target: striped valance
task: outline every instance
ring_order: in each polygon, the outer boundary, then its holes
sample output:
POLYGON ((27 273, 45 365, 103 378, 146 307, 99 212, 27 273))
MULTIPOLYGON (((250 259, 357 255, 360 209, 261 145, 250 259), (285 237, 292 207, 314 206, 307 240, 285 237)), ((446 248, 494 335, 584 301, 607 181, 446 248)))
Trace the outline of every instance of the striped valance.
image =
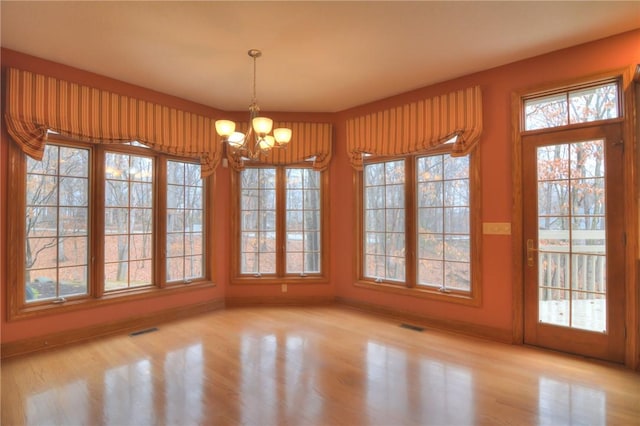
MULTIPOLYGON (((328 123, 292 122, 274 122, 273 128, 284 127, 292 129, 292 138, 285 148, 274 148, 266 155, 260 156, 257 161, 262 164, 279 165, 296 164, 313 159, 313 168, 320 171, 326 169, 330 162, 332 154, 332 125, 328 123)), ((242 160, 234 157, 233 150, 227 150, 227 157, 232 167, 237 170, 241 170, 244 166, 242 160)), ((239 128, 243 131, 247 128, 248 123, 240 123, 239 128)))
POLYGON ((146 101, 26 71, 9 68, 7 72, 7 93, 5 118, 8 132, 22 148, 25 153, 38 160, 42 158, 47 138, 47 131, 52 130, 65 136, 96 143, 117 143, 138 141, 160 152, 200 159, 203 177, 212 174, 220 159, 221 147, 215 130, 214 119, 146 101))
POLYGON ((482 130, 482 103, 480 86, 469 88, 422 100, 347 120, 347 150, 353 167, 358 170, 362 170, 362 155, 366 153, 377 155, 399 155, 415 153, 441 144, 456 135, 457 139, 453 146, 452 155, 466 155, 479 140, 482 130))

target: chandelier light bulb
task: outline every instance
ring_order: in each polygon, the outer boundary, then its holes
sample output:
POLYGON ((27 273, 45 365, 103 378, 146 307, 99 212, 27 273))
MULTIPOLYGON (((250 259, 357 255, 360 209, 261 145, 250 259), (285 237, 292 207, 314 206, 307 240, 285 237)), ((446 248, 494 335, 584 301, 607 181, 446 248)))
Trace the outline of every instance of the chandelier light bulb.
POLYGON ((274 137, 276 142, 280 145, 284 145, 290 142, 292 135, 292 130, 288 128, 277 128, 273 130, 274 137))
POLYGON ((227 141, 230 145, 237 148, 242 146, 243 145, 245 140, 245 136, 243 133, 239 132, 233 132, 232 134, 228 136, 227 141))
POLYGON ((258 145, 259 145, 260 149, 268 151, 269 150, 275 146, 275 139, 272 135, 267 135, 259 141, 258 145))
POLYGON ((252 125, 254 130, 258 135, 263 136, 271 132, 273 125, 273 120, 269 118, 265 117, 255 117, 252 121, 252 125))
POLYGON ((235 122, 228 120, 217 120, 215 123, 216 133, 217 131, 218 135, 226 139, 232 134, 234 133, 235 129, 235 122))

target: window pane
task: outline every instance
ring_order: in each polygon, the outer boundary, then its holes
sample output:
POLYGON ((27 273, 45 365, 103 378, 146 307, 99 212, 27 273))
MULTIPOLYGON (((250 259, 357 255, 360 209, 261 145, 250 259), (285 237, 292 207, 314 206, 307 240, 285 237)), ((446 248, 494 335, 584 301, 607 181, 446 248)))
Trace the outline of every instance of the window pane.
POLYGON ((320 172, 311 169, 301 168, 286 168, 286 175, 286 230, 286 273, 293 274, 320 273, 320 248, 321 244, 320 237, 321 222, 320 205, 320 191, 318 186, 320 181, 320 172))
POLYGON ((447 155, 443 157, 444 173, 444 179, 447 180, 463 179, 466 180, 468 176, 469 158, 468 156, 458 157, 452 157, 447 155))
MULTIPOLYGON (((607 244, 605 208, 604 141, 596 140, 584 142, 566 144, 561 152, 569 152, 569 171, 560 179, 550 182, 538 180, 539 203, 538 228, 538 252, 539 272, 538 276, 540 321, 599 332, 607 331, 606 312, 606 296, 607 278, 606 274, 607 244), (553 191, 562 193, 562 198, 547 195, 553 191)), ((537 150, 559 152, 556 147, 542 147, 537 150)), ((538 160, 547 161, 545 154, 538 152, 538 160)))
POLYGON ((443 167, 444 167, 443 160, 442 156, 433 156, 429 157, 424 157, 420 162, 420 169, 417 174, 417 182, 429 182, 438 181, 442 180, 444 172, 443 167))
POLYGON ((365 169, 364 177, 364 181, 365 187, 368 187, 382 185, 384 184, 384 163, 369 164, 365 169))
POLYGON ((134 156, 130 156, 130 167, 128 171, 129 176, 131 181, 144 182, 151 182, 153 177, 153 160, 148 157, 134 156))
POLYGON ((365 209, 381 209, 385 207, 385 190, 384 186, 376 186, 372 187, 366 187, 364 197, 365 195, 365 209))
POLYGON ((469 208, 465 207, 455 207, 451 208, 443 208, 444 226, 444 234, 469 234, 469 227, 470 223, 469 216, 469 208))
POLYGON ((60 147, 51 144, 47 144, 43 155, 43 159, 40 161, 35 160, 29 156, 27 158, 27 175, 39 175, 43 174, 50 175, 59 175, 61 174, 58 166, 60 147))
POLYGON ((131 248, 130 253, 131 259, 151 259, 152 241, 151 235, 147 234, 142 235, 132 235, 130 238, 131 244, 131 248))
POLYGON ((68 177, 60 178, 59 185, 60 185, 59 192, 59 204, 62 206, 88 206, 88 179, 80 177, 76 178, 68 177))
POLYGON ((443 259, 444 252, 444 248, 443 237, 441 234, 432 234, 424 233, 419 235, 419 259, 426 259, 439 260, 443 259))
POLYGON ((385 203, 387 208, 404 208, 404 185, 389 185, 385 187, 386 198, 385 203))
POLYGON ((105 153, 105 230, 106 236, 104 250, 110 260, 105 262, 105 291, 149 285, 152 283, 152 270, 153 260, 151 246, 153 242, 153 193, 152 188, 153 172, 153 158, 119 153, 105 153), (116 235, 116 238, 108 238, 109 235, 116 235))
POLYGON ((184 270, 185 279, 190 279, 199 278, 204 276, 204 270, 203 272, 204 265, 204 261, 203 256, 199 255, 185 257, 184 262, 185 263, 184 270))
POLYGON ((184 202, 184 191, 185 187, 182 185, 169 184, 167 187, 167 207, 171 209, 182 209, 185 207, 184 202))
POLYGON ((135 207, 152 207, 152 185, 149 183, 131 183, 131 205, 135 207))
POLYGON ((196 164, 177 161, 167 161, 168 184, 167 189, 167 221, 166 252, 167 256, 166 271, 166 282, 180 282, 204 277, 203 250, 203 232, 204 198, 202 189, 203 185, 200 166, 196 164))
POLYGON ((130 228, 130 233, 141 233, 150 234, 152 230, 151 228, 152 224, 152 209, 133 209, 133 208, 129 210, 130 228))
POLYGON ((87 269, 85 264, 80 266, 59 268, 60 284, 60 296, 69 296, 82 295, 87 293, 87 269))
POLYGON ((445 256, 444 255, 445 260, 466 262, 470 262, 470 238, 466 235, 461 236, 455 235, 447 235, 444 240, 445 256))
POLYGON ((89 193, 88 168, 89 150, 63 147, 47 143, 42 162, 27 158, 25 222, 25 291, 24 300, 30 302, 67 296, 88 294, 88 207, 89 193))
POLYGON ((129 287, 137 287, 149 285, 152 283, 152 262, 149 260, 144 260, 140 261, 134 261, 130 262, 130 276, 129 287))
POLYGON ((56 206, 58 202, 58 178, 54 176, 37 175, 29 174, 27 176, 26 201, 27 205, 41 206, 56 206))
POLYGON ((364 213, 364 235, 363 272, 365 277, 398 281, 404 281, 406 272, 405 255, 405 160, 395 160, 381 163, 365 164, 363 173, 364 177, 363 199, 364 213))
POLYGON ((173 161, 167 161, 167 182, 170 186, 171 184, 178 185, 179 188, 183 188, 185 183, 184 181, 185 177, 185 168, 184 163, 173 161))
POLYGON ((524 100, 525 130, 534 130, 602 120, 614 119, 620 117, 619 106, 618 82, 609 82, 596 86, 567 91, 560 93, 524 100))
POLYGON ((88 166, 89 168, 89 151, 85 149, 66 147, 60 147, 60 175, 63 176, 86 177, 89 173, 88 166))
POLYGON ((467 262, 444 262, 445 270, 445 280, 444 287, 448 289, 452 289, 466 292, 470 291, 470 264, 467 262))
POLYGON ((470 225, 471 221, 470 213, 469 162, 468 157, 452 157, 447 154, 422 157, 417 159, 416 178, 418 182, 417 203, 418 278, 417 284, 427 286, 464 291, 470 291, 470 225), (431 173, 440 163, 444 173, 431 173))
POLYGON ((364 227, 365 231, 370 231, 385 232, 385 210, 381 209, 373 209, 365 211, 365 223, 364 227))
POLYGON ((468 179, 454 179, 456 180, 445 181, 443 189, 444 191, 444 206, 469 206, 469 183, 468 179))
POLYGON ((301 211, 293 211, 287 210, 287 216, 286 225, 287 231, 301 231, 305 228, 303 227, 304 221, 304 213, 301 211))
POLYGON ((423 183, 418 183, 418 203, 420 207, 438 207, 443 206, 444 201, 443 194, 443 183, 439 181, 428 182, 426 181, 423 183))
POLYGON ((55 206, 49 207, 43 207, 31 206, 26 208, 27 237, 46 236, 53 236, 57 235, 58 227, 57 229, 58 217, 57 219, 58 210, 55 206))
POLYGON ((570 106, 569 113, 569 117, 570 123, 581 123, 616 118, 619 116, 618 111, 618 85, 615 83, 609 83, 604 85, 569 92, 569 102, 570 106))
POLYGON ((524 104, 525 114, 525 130, 531 130, 555 127, 569 124, 568 119, 566 94, 560 94, 543 97, 525 100, 524 104))
POLYGON ((85 207, 67 207, 59 209, 59 235, 70 236, 87 235, 88 231, 87 227, 88 221, 88 209, 85 207))
POLYGON ((167 257, 166 264, 166 278, 167 282, 172 282, 182 280, 185 275, 184 270, 184 257, 167 257))
POLYGON ((567 179, 569 176, 570 164, 569 147, 566 145, 551 145, 553 146, 537 147, 537 172, 538 180, 543 181, 563 179, 567 179))
POLYGON ((203 211, 196 209, 189 209, 185 211, 185 230, 188 232, 201 232, 203 227, 203 211))
POLYGON ((428 234, 443 233, 443 209, 439 208, 418 208, 418 228, 420 233, 430 233, 428 234))
POLYGON ((240 215, 241 219, 240 224, 241 239, 240 250, 240 273, 245 274, 272 274, 276 272, 275 252, 276 244, 275 238, 276 220, 276 174, 274 168, 246 168, 240 172, 240 215))
POLYGON ((105 208, 105 234, 120 234, 127 233, 129 226, 129 210, 126 208, 105 208))

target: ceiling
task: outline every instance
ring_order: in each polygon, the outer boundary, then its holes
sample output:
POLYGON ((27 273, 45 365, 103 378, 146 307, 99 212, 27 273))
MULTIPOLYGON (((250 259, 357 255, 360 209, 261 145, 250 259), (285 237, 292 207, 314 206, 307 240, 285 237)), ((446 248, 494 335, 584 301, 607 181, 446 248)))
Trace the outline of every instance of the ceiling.
POLYGON ((173 2, 157 1, 70 1, 50 2, 1 0, 1 46, 19 51, 225 110, 246 110, 251 99, 253 65, 247 51, 252 48, 262 49, 263 55, 257 61, 257 99, 264 111, 334 112, 446 80, 640 27, 640 1, 487 2, 483 1, 296 2, 188 1, 173 2))

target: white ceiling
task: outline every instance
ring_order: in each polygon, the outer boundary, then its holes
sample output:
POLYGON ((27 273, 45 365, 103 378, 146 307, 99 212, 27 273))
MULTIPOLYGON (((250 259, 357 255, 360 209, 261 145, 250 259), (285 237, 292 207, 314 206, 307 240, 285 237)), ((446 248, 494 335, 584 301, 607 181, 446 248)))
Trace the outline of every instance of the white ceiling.
POLYGON ((446 80, 640 27, 640 1, 496 2, 472 1, 307 2, 127 1, 46 2, 1 0, 1 46, 19 51, 225 110, 245 110, 251 100, 252 60, 246 53, 249 48, 261 49, 264 55, 257 61, 257 98, 264 111, 334 112, 446 80))

